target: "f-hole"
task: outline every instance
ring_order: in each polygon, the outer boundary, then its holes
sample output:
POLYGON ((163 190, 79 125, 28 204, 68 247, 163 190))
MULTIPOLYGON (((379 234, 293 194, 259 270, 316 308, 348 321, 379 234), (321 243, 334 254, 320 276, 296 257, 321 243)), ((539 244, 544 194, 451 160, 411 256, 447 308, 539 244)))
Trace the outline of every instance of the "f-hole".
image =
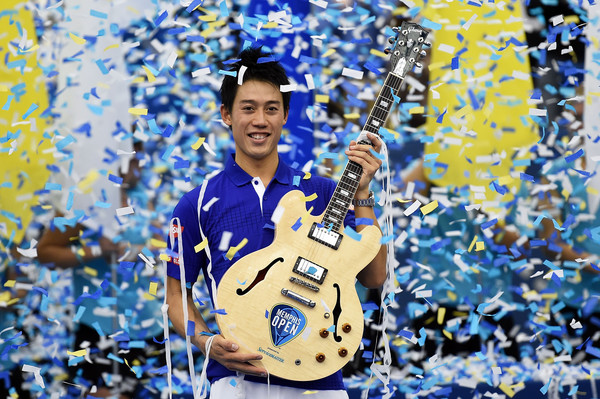
POLYGON ((273 265, 278 262, 282 262, 285 260, 281 257, 275 259, 265 267, 258 272, 255 278, 251 284, 243 290, 239 287, 236 291, 236 295, 242 296, 246 294, 252 290, 257 284, 264 280, 268 272, 273 265))
POLYGON ((337 334, 338 332, 338 321, 342 310, 341 305, 341 297, 340 286, 336 283, 334 283, 333 286, 336 289, 337 293, 336 303, 334 307, 332 312, 334 320, 334 339, 337 343, 338 342, 342 341, 342 337, 337 334))

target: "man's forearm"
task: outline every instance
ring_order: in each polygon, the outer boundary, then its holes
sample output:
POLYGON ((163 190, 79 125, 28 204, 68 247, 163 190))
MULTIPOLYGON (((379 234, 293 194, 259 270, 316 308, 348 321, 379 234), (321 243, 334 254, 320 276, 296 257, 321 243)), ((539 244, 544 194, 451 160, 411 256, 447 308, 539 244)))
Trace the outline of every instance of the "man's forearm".
MULTIPOLYGON (((172 324, 177 333, 183 337, 187 335, 187 320, 185 320, 183 309, 183 299, 179 280, 168 277, 168 287, 167 302, 169 306, 168 314, 172 324)), ((208 336, 201 333, 211 333, 205 321, 193 302, 193 298, 190 290, 186 293, 187 302, 188 320, 194 322, 195 329, 194 334, 191 338, 192 343, 200 349, 204 354, 204 345, 208 336)))

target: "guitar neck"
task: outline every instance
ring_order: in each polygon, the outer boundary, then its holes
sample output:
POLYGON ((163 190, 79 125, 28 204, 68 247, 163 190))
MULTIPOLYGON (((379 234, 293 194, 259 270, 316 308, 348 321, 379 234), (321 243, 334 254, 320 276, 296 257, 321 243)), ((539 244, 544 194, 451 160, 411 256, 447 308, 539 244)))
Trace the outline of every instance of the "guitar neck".
MULTIPOLYGON (((342 225, 353 198, 358 188, 363 169, 361 165, 353 161, 349 161, 346 166, 339 181, 323 217, 322 224, 328 227, 331 226, 333 231, 339 231, 342 225)), ((362 132, 368 132, 379 135, 379 129, 385 124, 394 103, 399 101, 398 93, 404 78, 389 72, 386 79, 370 112, 368 119, 363 127, 362 132)), ((370 142, 362 140, 358 142, 370 144, 370 142)))

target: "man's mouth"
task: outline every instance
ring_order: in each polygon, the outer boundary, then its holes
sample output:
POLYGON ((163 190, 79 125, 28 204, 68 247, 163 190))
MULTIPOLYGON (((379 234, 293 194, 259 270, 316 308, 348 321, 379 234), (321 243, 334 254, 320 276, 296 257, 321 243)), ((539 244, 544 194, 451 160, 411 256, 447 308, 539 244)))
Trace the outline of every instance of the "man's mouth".
POLYGON ((263 133, 256 133, 254 134, 250 134, 249 137, 251 137, 253 139, 259 140, 264 139, 270 135, 263 133))

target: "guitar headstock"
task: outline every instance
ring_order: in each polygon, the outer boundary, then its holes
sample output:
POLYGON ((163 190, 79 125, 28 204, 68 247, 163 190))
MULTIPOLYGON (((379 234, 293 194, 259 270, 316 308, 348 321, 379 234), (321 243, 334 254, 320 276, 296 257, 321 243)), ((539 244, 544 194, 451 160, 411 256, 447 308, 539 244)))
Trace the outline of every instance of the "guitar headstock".
POLYGON ((397 34, 389 38, 389 42, 392 46, 385 49, 386 54, 391 54, 391 73, 397 75, 402 78, 416 65, 421 66, 418 62, 419 59, 425 56, 425 51, 422 46, 429 46, 432 44, 425 42, 428 32, 422 27, 415 23, 403 21, 400 27, 395 27, 391 29, 397 34))

